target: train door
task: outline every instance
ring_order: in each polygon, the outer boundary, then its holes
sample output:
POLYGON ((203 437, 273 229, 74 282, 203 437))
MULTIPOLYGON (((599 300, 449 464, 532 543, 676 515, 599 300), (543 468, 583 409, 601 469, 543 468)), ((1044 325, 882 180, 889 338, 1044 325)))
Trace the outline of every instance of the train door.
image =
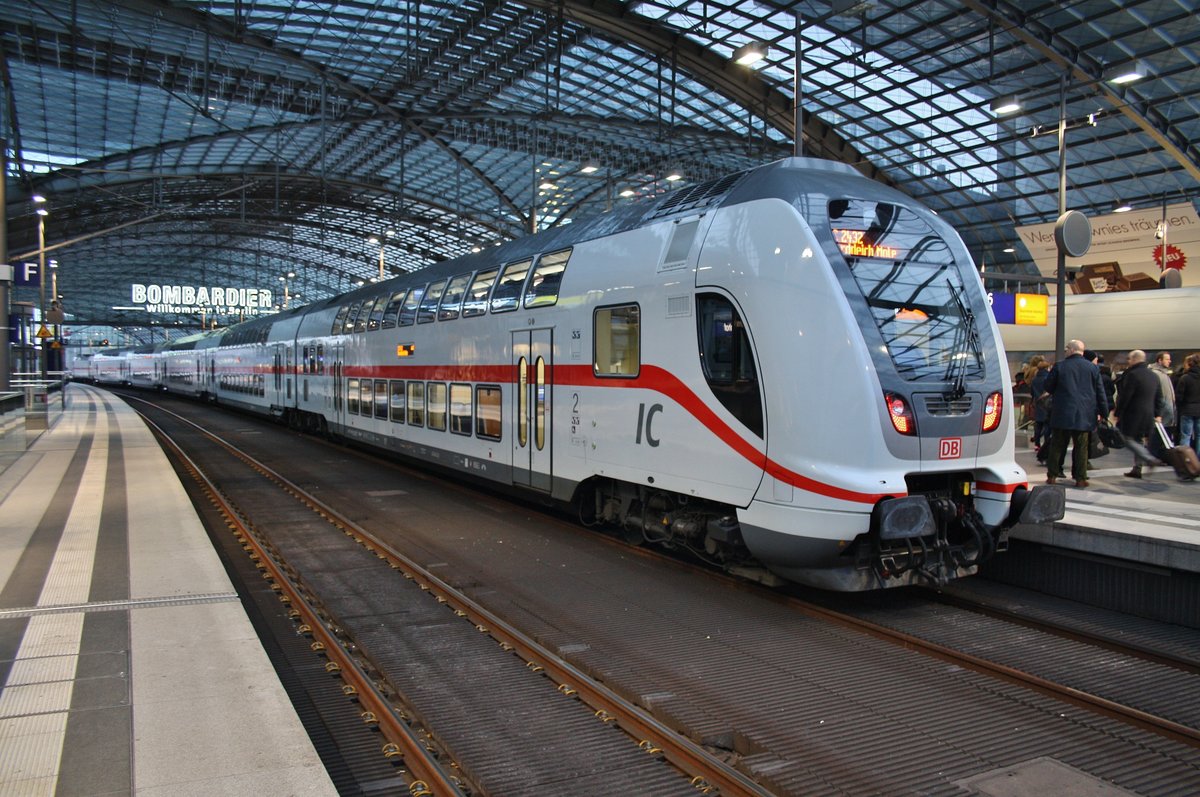
POLYGON ((335 424, 342 426, 346 424, 346 413, 344 368, 345 344, 340 343, 330 346, 329 351, 330 362, 329 367, 332 408, 332 414, 335 424))
POLYGON ((284 362, 285 364, 284 354, 285 344, 275 344, 273 354, 272 371, 273 375, 272 396, 271 404, 276 407, 282 407, 284 403, 283 383, 284 379, 284 362))
POLYGON ((513 331, 512 355, 514 370, 512 390, 513 432, 510 437, 513 448, 513 484, 549 492, 552 486, 552 460, 551 441, 552 329, 513 331))

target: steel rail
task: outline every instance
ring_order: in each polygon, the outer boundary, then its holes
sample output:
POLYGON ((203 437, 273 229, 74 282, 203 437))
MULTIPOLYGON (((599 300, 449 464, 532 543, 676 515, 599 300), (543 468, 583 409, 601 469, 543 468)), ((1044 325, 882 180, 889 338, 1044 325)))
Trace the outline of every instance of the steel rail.
POLYGON ((900 646, 1052 697, 1146 730, 1187 746, 1200 748, 1200 730, 1036 675, 872 622, 813 604, 798 598, 786 597, 784 601, 806 615, 854 630, 900 646))
POLYGON ((557 683, 559 691, 588 705, 602 722, 614 722, 630 736, 640 740, 640 747, 651 754, 660 755, 691 778, 692 784, 703 793, 713 794, 714 790, 724 797, 747 795, 771 797, 772 793, 735 768, 712 755, 700 745, 685 737, 643 709, 592 678, 503 619, 462 593, 339 512, 226 440, 191 421, 151 402, 141 400, 193 427, 291 494, 374 554, 383 559, 485 633, 526 661, 530 668, 545 675, 557 683))
MULTIPOLYGON (((198 483, 226 520, 228 526, 259 569, 278 587, 281 601, 297 613, 301 632, 313 636, 312 651, 327 658, 326 671, 341 678, 346 684, 343 689, 347 697, 357 700, 364 709, 361 715, 364 723, 376 727, 388 741, 381 747, 381 753, 388 758, 400 756, 413 776, 409 791, 414 795, 435 795, 449 797, 467 797, 458 784, 431 755, 426 746, 413 732, 377 688, 371 678, 345 648, 335 634, 327 628, 318 612, 275 559, 275 555, 260 543, 251 529, 241 518, 241 514, 225 497, 204 472, 161 427, 143 413, 139 413, 161 443, 173 453, 198 483)), ((138 399, 187 423, 191 422, 157 405, 138 399)), ((229 444, 213 436, 215 441, 229 449, 229 444)), ((230 449, 235 456, 244 456, 235 449, 230 449)), ((210 434, 197 426, 202 433, 210 434)))
POLYGON ((937 592, 933 590, 923 590, 930 601, 942 603, 1052 635, 1091 645, 1123 655, 1174 668, 1193 675, 1200 675, 1200 661, 1150 647, 1118 640, 1093 632, 1051 621, 1022 615, 1011 609, 983 602, 971 597, 951 592, 937 592))

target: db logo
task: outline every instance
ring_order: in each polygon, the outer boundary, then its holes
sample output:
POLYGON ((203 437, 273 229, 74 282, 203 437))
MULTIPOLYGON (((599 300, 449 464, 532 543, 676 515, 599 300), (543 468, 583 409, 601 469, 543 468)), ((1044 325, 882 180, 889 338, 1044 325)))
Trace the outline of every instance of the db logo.
POLYGON ((956 437, 952 438, 942 438, 939 443, 939 459, 956 459, 961 457, 962 451, 962 438, 956 437))

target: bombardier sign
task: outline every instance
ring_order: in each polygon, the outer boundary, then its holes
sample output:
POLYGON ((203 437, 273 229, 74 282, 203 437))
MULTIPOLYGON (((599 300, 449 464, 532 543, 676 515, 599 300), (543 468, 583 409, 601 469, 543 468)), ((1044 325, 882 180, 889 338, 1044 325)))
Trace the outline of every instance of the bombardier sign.
POLYGON ((179 285, 147 285, 131 284, 131 299, 133 304, 143 306, 148 313, 190 313, 194 312, 219 313, 238 313, 253 315, 273 310, 273 296, 271 291, 265 289, 179 285))

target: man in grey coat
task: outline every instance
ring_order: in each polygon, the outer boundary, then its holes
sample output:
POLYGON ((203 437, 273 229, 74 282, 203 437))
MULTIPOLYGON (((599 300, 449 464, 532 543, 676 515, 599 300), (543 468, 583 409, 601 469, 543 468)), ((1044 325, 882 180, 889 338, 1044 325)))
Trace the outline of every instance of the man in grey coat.
POLYGON ((1107 399, 1104 392, 1098 367, 1083 357, 1086 346, 1081 340, 1070 340, 1066 347, 1066 358, 1052 369, 1046 381, 1045 391, 1053 396, 1049 424, 1051 430, 1049 450, 1047 458, 1048 475, 1047 482, 1053 484, 1064 475, 1063 467, 1068 443, 1073 444, 1072 473, 1076 488, 1088 487, 1087 464, 1090 432, 1107 411, 1107 399))

